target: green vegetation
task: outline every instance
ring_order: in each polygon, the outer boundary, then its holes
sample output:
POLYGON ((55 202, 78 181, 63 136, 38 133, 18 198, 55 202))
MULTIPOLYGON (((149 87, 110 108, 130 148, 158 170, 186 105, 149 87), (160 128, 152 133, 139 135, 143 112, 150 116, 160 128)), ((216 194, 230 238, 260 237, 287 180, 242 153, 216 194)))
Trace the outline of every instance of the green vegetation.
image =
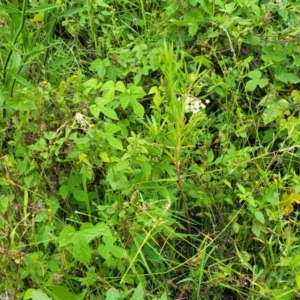
POLYGON ((299 231, 300 175, 300 46, 300 3, 295 0, 95 0, 19 1, 0 1, 0 114, 0 299, 66 300, 95 299, 117 300, 218 299, 300 299, 300 236, 299 231))

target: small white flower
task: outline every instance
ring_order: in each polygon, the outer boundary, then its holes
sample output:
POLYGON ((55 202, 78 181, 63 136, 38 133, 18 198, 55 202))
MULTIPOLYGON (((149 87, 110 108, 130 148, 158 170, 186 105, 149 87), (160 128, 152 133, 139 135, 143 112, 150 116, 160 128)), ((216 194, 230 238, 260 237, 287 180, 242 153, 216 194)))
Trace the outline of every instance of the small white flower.
POLYGON ((191 105, 190 104, 186 104, 185 109, 186 112, 190 112, 191 110, 191 105))
POLYGON ((206 98, 205 103, 209 104, 211 102, 209 101, 211 100, 207 99, 206 98))
MULTIPOLYGON (((194 114, 198 113, 201 109, 205 109, 206 107, 206 106, 201 100, 196 97, 192 95, 187 95, 185 94, 181 96, 185 99, 185 112, 187 113, 191 112, 194 114)), ((209 103, 210 102, 207 98, 207 100, 205 100, 205 103, 209 103)), ((178 100, 181 100, 181 98, 178 98, 178 100)))
POLYGON ((195 110, 199 110, 201 105, 201 102, 200 101, 196 101, 194 104, 194 108, 195 110))
POLYGON ((189 104, 190 103, 194 100, 194 97, 188 96, 187 96, 186 100, 189 104))

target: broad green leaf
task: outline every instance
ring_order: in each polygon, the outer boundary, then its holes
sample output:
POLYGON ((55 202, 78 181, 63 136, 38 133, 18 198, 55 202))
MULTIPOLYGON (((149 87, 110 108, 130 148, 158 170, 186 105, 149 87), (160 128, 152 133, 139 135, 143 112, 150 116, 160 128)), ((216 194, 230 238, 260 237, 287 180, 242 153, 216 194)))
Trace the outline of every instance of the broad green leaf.
MULTIPOLYGON (((87 166, 91 166, 91 164, 88 158, 88 155, 84 153, 80 153, 78 157, 79 161, 87 165, 87 166)), ((84 170, 86 170, 85 168, 84 170)))
POLYGON ((84 202, 88 199, 86 199, 87 195, 86 192, 80 189, 75 188, 77 187, 73 187, 72 186, 71 191, 75 199, 79 202, 84 202))
POLYGON ((27 300, 32 299, 32 294, 34 291, 34 289, 32 288, 28 288, 30 289, 27 289, 23 297, 23 300, 27 300))
POLYGON ((119 172, 120 173, 115 174, 111 173, 107 174, 106 179, 108 183, 109 183, 113 190, 117 190, 124 189, 127 185, 128 187, 128 181, 127 177, 123 174, 119 172))
POLYGON ((98 107, 100 108, 100 112, 104 114, 106 116, 114 120, 119 120, 119 119, 116 113, 113 109, 107 107, 101 106, 103 107, 98 107))
POLYGON ((106 75, 105 75, 108 80, 113 80, 111 81, 116 82, 119 75, 122 73, 121 70, 111 66, 109 66, 106 71, 106 75))
POLYGON ((198 30, 198 25, 195 24, 191 26, 190 25, 188 29, 189 35, 193 37, 197 32, 198 30))
POLYGON ((107 152, 101 152, 99 156, 100 156, 101 160, 102 161, 108 163, 112 162, 111 161, 111 158, 109 156, 107 152))
POLYGON ((291 260, 289 265, 292 267, 299 267, 300 265, 300 255, 296 255, 292 257, 291 256, 291 260))
POLYGON ((152 166, 150 162, 148 161, 150 160, 146 160, 140 163, 143 173, 145 180, 148 180, 151 174, 152 168, 152 166))
POLYGON ((120 299, 120 294, 118 290, 114 288, 110 288, 106 293, 105 298, 106 296, 105 300, 116 300, 120 299))
POLYGON ((34 290, 32 293, 32 300, 53 300, 47 296, 48 295, 43 292, 38 290, 34 290))
POLYGON ((109 144, 114 148, 119 150, 123 150, 123 147, 121 141, 114 137, 110 134, 107 134, 106 137, 109 144))
POLYGON ((134 52, 136 52, 136 57, 140 60, 141 60, 144 54, 144 50, 147 50, 147 45, 145 44, 139 44, 135 46, 132 50, 134 52))
POLYGON ((106 81, 102 86, 100 90, 101 91, 108 91, 115 90, 115 83, 111 80, 107 81, 106 81))
POLYGON ((275 120, 279 117, 282 117, 284 114, 283 110, 279 109, 278 109, 275 107, 269 107, 265 109, 262 116, 264 124, 265 125, 266 125, 275 120))
POLYGON ((131 86, 128 91, 128 95, 129 94, 136 99, 139 98, 145 97, 146 93, 142 87, 140 86, 131 86))
POLYGON ((110 256, 110 252, 106 245, 101 244, 99 245, 97 250, 98 250, 99 255, 105 259, 108 259, 110 256))
POLYGON ((268 83, 268 79, 263 78, 261 79, 252 79, 247 82, 245 88, 246 91, 250 91, 250 92, 255 90, 257 87, 258 85, 261 88, 265 87, 268 83))
POLYGON ((236 10, 236 4, 233 2, 228 3, 230 4, 225 4, 225 5, 224 9, 220 9, 220 11, 223 11, 229 14, 230 14, 234 11, 236 10))
POLYGON ((99 231, 93 224, 89 223, 83 223, 80 227, 80 234, 83 234, 86 238, 88 242, 89 242, 95 238, 100 236, 99 231))
POLYGON ((100 59, 95 59, 97 60, 93 61, 89 69, 92 71, 96 71, 100 79, 103 80, 106 72, 106 67, 110 65, 111 64, 107 62, 107 59, 102 60, 100 59))
POLYGON ((32 186, 31 184, 33 180, 33 174, 27 176, 25 176, 24 179, 25 186, 28 188, 31 188, 32 186))
MULTIPOLYGON (((42 242, 46 250, 49 244, 51 239, 50 239, 52 235, 53 227, 51 226, 45 225, 44 227, 43 225, 37 233, 36 236, 36 241, 38 242, 42 242)), ((45 215, 42 213, 38 215, 45 215)), ((40 221, 44 221, 46 219, 44 219, 40 221)))
POLYGON ((261 71, 257 70, 253 70, 255 71, 252 71, 246 74, 246 76, 252 79, 260 79, 262 75, 261 71))
POLYGON ((70 191, 70 189, 68 185, 62 185, 59 189, 59 193, 61 197, 65 200, 68 196, 70 191))
POLYGON ((111 236, 103 236, 103 242, 107 245, 113 245, 116 241, 117 240, 116 237, 115 238, 112 234, 111 236))
POLYGON ((300 102, 300 95, 299 91, 295 90, 293 90, 291 94, 291 98, 292 98, 294 103, 297 104, 299 104, 300 102))
POLYGON ((107 248, 111 253, 114 257, 119 258, 127 258, 127 252, 125 250, 118 246, 114 245, 106 245, 107 248))
POLYGON ((127 50, 124 51, 124 52, 120 54, 118 62, 122 67, 126 68, 128 66, 130 59, 131 52, 130 52, 127 50))
POLYGON ((256 224, 255 223, 252 227, 252 232, 253 232, 255 236, 259 238, 261 233, 260 227, 256 224))
POLYGON ((144 109, 139 105, 136 104, 138 103, 136 100, 145 96, 146 94, 142 87, 138 86, 132 86, 125 92, 127 93, 121 93, 120 98, 120 102, 122 106, 124 109, 130 104, 132 105, 134 110, 137 115, 142 116, 144 115, 144 109))
POLYGON ((72 243, 74 239, 75 234, 76 236, 76 231, 74 227, 70 225, 66 225, 62 230, 59 236, 59 246, 62 247, 67 245, 68 244, 72 243))
POLYGON ((289 108, 290 107, 290 103, 285 99, 281 98, 283 99, 279 99, 277 102, 273 103, 273 106, 279 109, 285 110, 289 108))
POLYGON ((101 107, 94 105, 92 105, 88 108, 90 108, 90 111, 94 117, 98 118, 101 110, 101 107))
POLYGON ((300 65, 300 55, 294 55, 293 58, 294 60, 293 65, 297 67, 299 67, 300 65))
POLYGON ((168 300, 167 294, 165 293, 158 299, 161 300, 168 300))
MULTIPOLYGON (((279 203, 279 199, 278 186, 276 184, 272 184, 267 190, 266 196, 265 199, 268 203, 275 205, 278 205, 279 203)), ((273 133, 272 136, 273 138, 273 133)))
POLYGON ((167 7, 166 6, 165 12, 166 10, 166 15, 169 17, 176 12, 179 8, 179 6, 175 3, 174 2, 171 4, 167 7))
POLYGON ((153 86, 148 93, 149 94, 155 94, 153 98, 153 101, 156 106, 159 107, 162 102, 161 92, 158 88, 157 86, 153 86))
POLYGON ((120 102, 124 110, 127 107, 130 102, 130 95, 127 93, 122 93, 119 98, 120 100, 120 102))
POLYGON ((98 232, 99 236, 112 236, 112 233, 110 229, 107 224, 106 224, 102 222, 101 223, 97 223, 96 226, 95 226, 98 232))
POLYGON ((119 171, 123 172, 125 171, 132 172, 132 169, 131 169, 129 160, 123 160, 119 161, 117 164, 113 165, 115 166, 113 167, 114 171, 119 171))
POLYGON ((108 117, 112 118, 110 119, 118 120, 118 117, 115 111, 112 109, 105 106, 111 102, 111 100, 106 98, 101 97, 97 97, 95 100, 96 105, 91 105, 90 108, 91 113, 96 117, 98 117, 100 113, 100 112, 107 116, 108 117))
POLYGON ((189 0, 189 2, 193 7, 196 6, 197 3, 200 3, 200 0, 189 0))
POLYGON ((268 79, 264 78, 262 78, 258 80, 258 84, 260 88, 264 88, 268 83, 269 82, 268 79))
POLYGON ((10 196, 11 197, 0 195, 0 214, 3 215, 6 211, 8 207, 9 199, 10 198, 12 197, 10 196))
POLYGON ((271 63, 276 62, 280 62, 285 60, 287 56, 286 57, 286 53, 279 51, 266 51, 265 55, 262 55, 262 59, 266 62, 271 63))
POLYGON ((125 87, 123 82, 121 81, 117 81, 115 85, 115 90, 122 92, 126 91, 125 90, 125 87))
POLYGON ((153 263, 161 263, 165 260, 164 259, 160 253, 159 254, 159 249, 157 249, 150 244, 145 244, 143 248, 143 250, 145 257, 149 258, 153 263))
POLYGON ((213 15, 212 6, 209 2, 208 0, 197 0, 201 5, 201 7, 205 12, 211 16, 213 15))
POLYGON ((264 224, 265 223, 265 219, 263 213, 259 211, 255 211, 255 215, 254 213, 256 219, 261 223, 264 224))
POLYGON ((120 131, 120 127, 114 124, 111 124, 107 123, 104 125, 104 129, 105 133, 112 134, 116 133, 116 132, 120 131))
POLYGON ((142 286, 140 282, 139 284, 134 290, 134 292, 130 300, 143 300, 144 298, 144 291, 142 286))
POLYGON ((187 13, 186 12, 185 19, 189 20, 193 20, 193 22, 202 22, 204 20, 203 16, 201 12, 198 8, 194 8, 190 9, 187 13))
POLYGON ((76 241, 73 242, 74 245, 73 250, 73 254, 74 258, 83 263, 86 264, 90 261, 91 255, 91 249, 88 243, 87 239, 83 233, 79 232, 77 232, 76 237, 76 241))
POLYGON ((292 73, 281 73, 279 74, 275 74, 275 78, 287 84, 288 83, 290 83, 295 84, 300 82, 300 79, 296 74, 292 73))
POLYGON ((252 9, 252 10, 257 17, 260 17, 261 15, 260 11, 260 7, 256 4, 255 5, 255 1, 249 1, 250 5, 252 9))
POLYGON ((214 153, 210 148, 210 150, 207 157, 207 162, 209 163, 213 161, 214 159, 214 153))
POLYGON ((101 106, 101 107, 106 105, 110 103, 111 101, 109 99, 102 97, 96 97, 95 100, 95 102, 97 106, 101 106))
POLYGON ((72 293, 62 286, 54 285, 49 285, 51 286, 47 286, 57 298, 57 299, 62 300, 78 300, 78 297, 72 293))
POLYGON ((245 189, 241 184, 237 183, 237 186, 240 191, 242 194, 246 194, 246 190, 245 189))
POLYGON ((134 100, 133 101, 132 99, 131 104, 133 108, 134 113, 138 116, 142 118, 144 115, 144 108, 138 101, 134 100))
POLYGON ((257 85, 257 80, 253 79, 250 80, 246 83, 245 90, 249 92, 254 91, 256 89, 257 85))
POLYGON ((99 6, 107 8, 110 6, 102 0, 96 0, 96 4, 99 6))
POLYGON ((239 223, 235 222, 232 223, 232 228, 235 234, 238 234, 240 230, 240 226, 241 227, 239 223))
POLYGON ((106 71, 105 65, 103 61, 102 61, 98 63, 96 73, 97 71, 97 74, 101 80, 103 80, 105 75, 106 71))
POLYGON ((90 87, 95 88, 97 86, 98 82, 99 81, 95 78, 92 78, 88 80, 83 83, 83 86, 86 87, 90 87))
POLYGON ((259 45, 261 42, 260 36, 255 35, 253 34, 249 34, 243 41, 243 43, 254 45, 259 45))
POLYGON ((92 180, 94 175, 93 169, 91 164, 90 164, 88 160, 88 163, 84 164, 83 163, 80 170, 80 174, 82 174, 82 177, 84 180, 89 179, 87 180, 92 180))
POLYGON ((226 179, 222 180, 222 182, 226 185, 231 189, 232 189, 232 186, 230 182, 226 179))
POLYGON ((103 97, 111 101, 114 99, 115 95, 115 85, 114 81, 110 80, 106 82, 105 82, 101 88, 100 90, 103 91, 103 97))
POLYGON ((28 156, 25 156, 23 160, 19 165, 18 167, 18 171, 19 175, 21 175, 26 174, 24 173, 28 171, 28 170, 30 159, 28 156))

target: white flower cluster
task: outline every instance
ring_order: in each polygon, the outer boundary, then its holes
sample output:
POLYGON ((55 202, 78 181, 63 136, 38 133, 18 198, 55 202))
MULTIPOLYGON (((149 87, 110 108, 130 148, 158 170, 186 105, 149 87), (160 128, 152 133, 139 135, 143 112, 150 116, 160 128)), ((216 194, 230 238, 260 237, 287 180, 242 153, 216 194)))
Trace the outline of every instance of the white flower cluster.
POLYGON ((76 123, 78 123, 81 129, 86 132, 89 127, 89 123, 86 119, 85 115, 82 114, 78 112, 75 115, 73 125, 76 123))
POLYGON ((204 104, 201 99, 199 99, 193 96, 188 96, 186 97, 185 112, 187 113, 191 112, 194 114, 198 113, 201 109, 205 109, 206 108, 206 104, 209 104, 210 102, 210 100, 206 99, 204 104))

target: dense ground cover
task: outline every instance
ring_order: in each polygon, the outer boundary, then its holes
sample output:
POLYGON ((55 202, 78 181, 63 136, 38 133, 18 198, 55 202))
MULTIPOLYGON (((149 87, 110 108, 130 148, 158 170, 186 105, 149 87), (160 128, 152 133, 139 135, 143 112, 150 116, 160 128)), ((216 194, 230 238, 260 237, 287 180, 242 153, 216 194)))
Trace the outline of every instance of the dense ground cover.
POLYGON ((300 187, 299 114, 300 21, 298 1, 218 0, 146 0, 123 0, 55 1, 0 1, 0 75, 0 146, 0 299, 134 299, 300 299, 300 261, 299 220, 300 187))

